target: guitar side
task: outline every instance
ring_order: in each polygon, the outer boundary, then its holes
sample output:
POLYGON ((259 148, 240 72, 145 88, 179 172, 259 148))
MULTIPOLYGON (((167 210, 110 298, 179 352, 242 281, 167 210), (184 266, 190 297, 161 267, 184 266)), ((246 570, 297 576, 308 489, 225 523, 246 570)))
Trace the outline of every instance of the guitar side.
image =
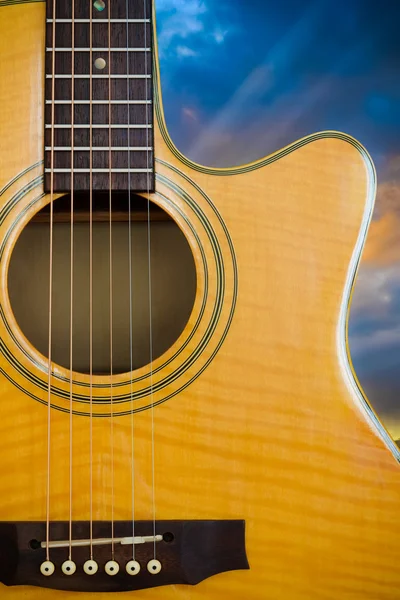
MULTIPOLYGON (((349 289, 370 215, 374 190, 373 170, 362 148, 346 136, 326 133, 310 137, 254 165, 220 171, 195 165, 177 153, 166 133, 160 103, 155 137, 158 202, 177 219, 192 247, 198 272, 197 311, 206 279, 200 251, 203 247, 209 274, 205 318, 210 318, 220 296, 222 307, 218 322, 203 349, 179 384, 166 384, 159 397, 174 396, 155 407, 155 471, 157 519, 246 519, 246 547, 251 570, 219 574, 194 587, 172 586, 131 593, 139 598, 236 599, 368 598, 392 600, 398 596, 398 512, 400 492, 399 468, 389 448, 390 436, 374 427, 346 367, 344 315, 348 312, 349 289), (224 270, 216 270, 217 254, 210 231, 216 233, 224 270), (203 215, 210 227, 207 231, 200 226, 203 215), (218 286, 219 277, 224 277, 225 287, 218 286)), ((41 193, 40 176, 42 172, 44 3, 8 5, 1 7, 1 88, 0 209, 10 206, 0 227, 5 252, 0 273, 4 314, 18 342, 36 358, 36 366, 19 350, 2 320, 1 338, 23 369, 11 365, 9 353, 1 356, 0 410, 3 457, 0 473, 3 491, 0 503, 0 520, 44 520, 46 465, 46 393, 24 374, 25 369, 39 379, 45 359, 31 347, 17 327, 7 297, 7 268, 13 245, 27 220, 50 199, 41 193), (37 394, 42 404, 26 394, 37 394)), ((68 449, 67 414, 53 410, 54 444, 51 457, 57 474, 52 481, 52 520, 68 517, 68 476, 62 469, 68 449)), ((87 440, 87 418, 74 416, 74 519, 89 519, 87 440)), ((150 410, 135 415, 138 456, 137 518, 150 519, 150 410)), ((97 453, 95 519, 110 518, 110 474, 108 420, 96 419, 94 443, 97 453)), ((116 418, 115 519, 129 519, 126 448, 130 446, 129 416, 116 418)), ((75 594, 35 588, 1 588, 2 599, 74 598, 75 594)), ((161 373, 174 372, 174 365, 160 368, 175 351, 156 360, 161 373)), ((190 337, 195 311, 178 343, 190 337)), ((187 343, 181 360, 195 353, 194 343, 187 343)), ((84 593, 79 596, 94 599, 94 593, 84 593)))

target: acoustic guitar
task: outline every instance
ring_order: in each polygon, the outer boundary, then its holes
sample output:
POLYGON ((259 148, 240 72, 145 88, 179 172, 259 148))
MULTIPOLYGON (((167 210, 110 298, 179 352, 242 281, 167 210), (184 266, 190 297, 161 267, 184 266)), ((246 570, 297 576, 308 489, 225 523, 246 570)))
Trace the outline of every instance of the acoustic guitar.
POLYGON ((400 473, 396 446, 372 410, 352 370, 347 341, 347 322, 351 294, 373 207, 376 186, 374 166, 366 150, 355 139, 338 132, 315 133, 253 163, 225 169, 202 166, 181 155, 167 133, 162 104, 153 7, 150 0, 41 1, 0 0, 0 93, 1 402, 0 599, 87 599, 127 597, 148 599, 251 600, 400 599, 399 546, 400 473))

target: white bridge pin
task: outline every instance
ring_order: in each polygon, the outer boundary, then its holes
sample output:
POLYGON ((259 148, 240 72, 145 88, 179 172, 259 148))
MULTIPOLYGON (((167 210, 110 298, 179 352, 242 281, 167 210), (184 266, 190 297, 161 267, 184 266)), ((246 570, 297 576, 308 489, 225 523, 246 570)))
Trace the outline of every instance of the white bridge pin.
POLYGON ((89 575, 93 575, 97 573, 98 569, 98 565, 96 561, 95 561, 91 559, 85 562, 83 566, 84 572, 89 575))
POLYGON ((118 563, 115 561, 111 560, 107 562, 105 566, 105 572, 110 576, 114 576, 118 573, 120 568, 118 563))
POLYGON ((40 569, 41 573, 45 576, 50 576, 54 573, 55 569, 55 568, 54 564, 50 561, 45 561, 41 564, 40 569))
POLYGON ((130 575, 137 575, 140 571, 141 567, 139 562, 135 560, 130 560, 126 565, 126 572, 130 575))
POLYGON ((161 562, 155 559, 151 559, 147 564, 147 568, 150 574, 158 574, 161 570, 162 567, 161 562))
POLYGON ((61 568, 63 573, 66 575, 73 575, 76 571, 76 564, 71 560, 66 560, 68 561, 64 561, 61 568))

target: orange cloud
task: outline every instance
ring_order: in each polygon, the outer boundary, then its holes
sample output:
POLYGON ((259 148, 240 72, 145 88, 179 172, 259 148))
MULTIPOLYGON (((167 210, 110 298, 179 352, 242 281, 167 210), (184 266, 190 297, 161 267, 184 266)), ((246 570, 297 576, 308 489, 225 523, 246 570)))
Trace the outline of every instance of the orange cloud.
POLYGON ((395 180, 390 180, 378 184, 377 194, 374 217, 378 218, 389 212, 393 212, 400 213, 400 182, 395 180))
POLYGON ((388 157, 385 165, 382 170, 382 175, 386 181, 391 180, 400 180, 400 155, 393 155, 388 157))
MULTIPOLYGON (((400 260, 400 214, 393 212, 388 212, 377 220, 372 222, 369 230, 366 244, 363 255, 363 262, 365 263, 384 266, 400 260)), ((400 193, 397 200, 400 205, 400 193)))
POLYGON ((368 234, 362 262, 371 265, 382 266, 386 266, 400 261, 400 156, 394 156, 389 160, 383 170, 383 176, 390 177, 378 185, 376 203, 372 222, 368 234))

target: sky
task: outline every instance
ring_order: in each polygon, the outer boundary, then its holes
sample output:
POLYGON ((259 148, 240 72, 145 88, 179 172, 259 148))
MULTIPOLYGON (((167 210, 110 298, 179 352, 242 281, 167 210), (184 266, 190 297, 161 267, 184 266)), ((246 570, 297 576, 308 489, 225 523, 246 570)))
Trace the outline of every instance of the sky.
POLYGON ((399 34, 400 4, 397 0, 279 0, 156 0, 157 28, 164 107, 169 133, 180 150, 196 162, 216 166, 232 166, 255 160, 315 131, 334 129, 353 135, 368 149, 377 167, 378 183, 376 206, 355 288, 349 323, 350 350, 356 373, 372 405, 394 438, 400 439, 400 38, 399 34))

